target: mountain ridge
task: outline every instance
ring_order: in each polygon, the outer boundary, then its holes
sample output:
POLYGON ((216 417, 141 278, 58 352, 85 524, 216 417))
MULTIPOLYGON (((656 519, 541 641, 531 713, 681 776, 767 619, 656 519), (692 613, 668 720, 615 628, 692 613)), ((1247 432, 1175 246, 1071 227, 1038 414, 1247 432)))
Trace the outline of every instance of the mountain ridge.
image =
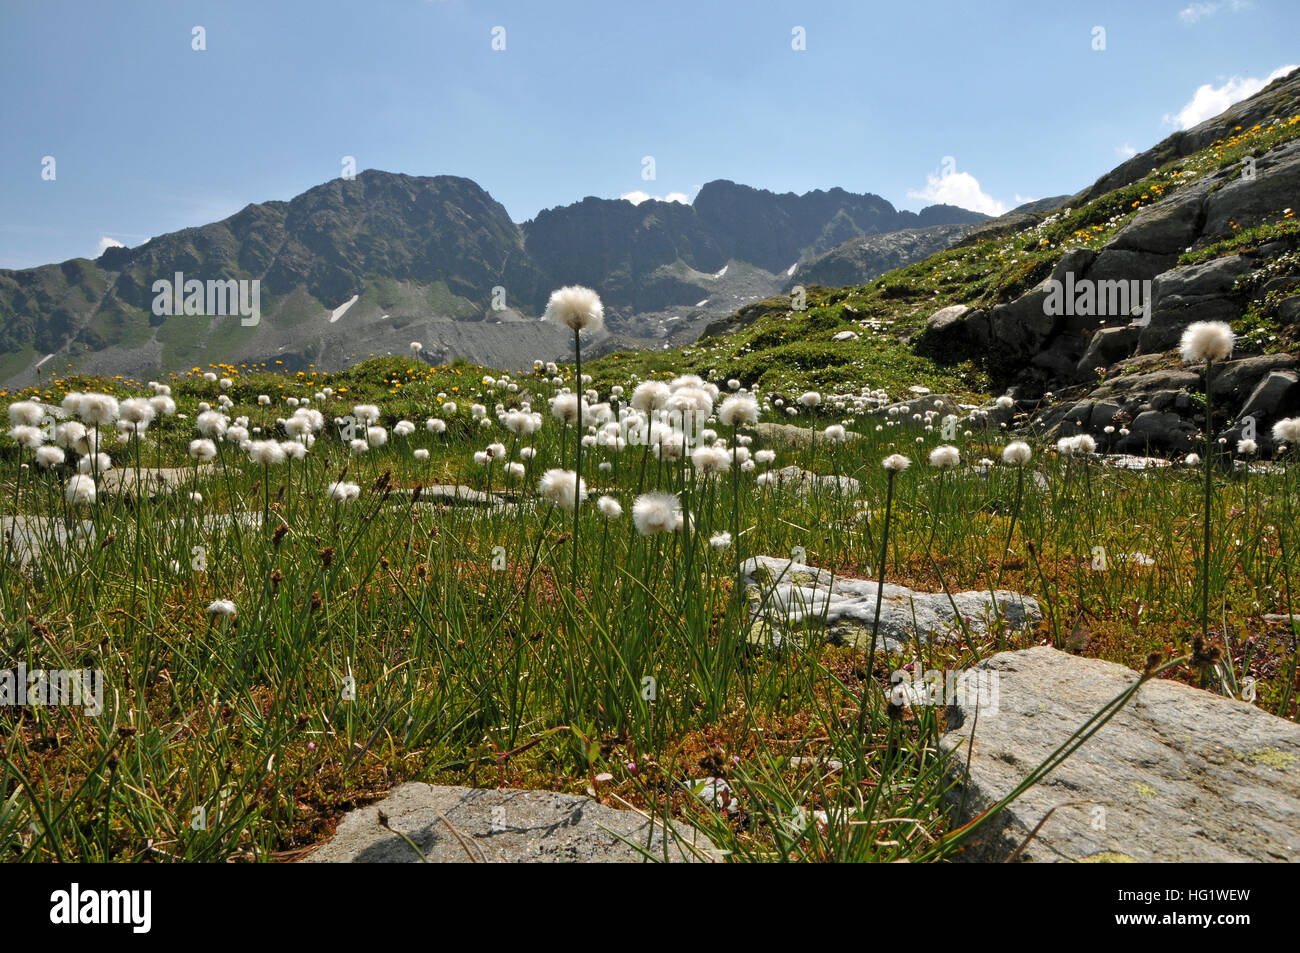
MULTIPOLYGON (((674 320, 693 330, 706 318, 779 290, 791 266, 857 237, 884 234, 924 222, 980 222, 986 216, 949 206, 931 206, 918 213, 898 210, 880 196, 837 189, 780 194, 720 179, 706 183, 692 204, 586 197, 518 224, 478 182, 458 175, 419 176, 368 169, 351 178, 330 179, 288 200, 251 203, 224 219, 167 233, 133 248, 109 247, 96 260, 78 258, 28 269, 0 271, 0 384, 30 380, 37 363, 61 354, 46 369, 74 370, 91 359, 121 374, 138 375, 215 359, 232 362, 278 359, 335 365, 357 358, 361 339, 381 348, 406 347, 402 337, 429 339, 431 353, 512 364, 527 357, 503 334, 483 348, 445 322, 510 323, 540 314, 550 291, 563 284, 585 283, 601 291, 612 331, 634 344, 646 345, 667 335, 674 320), (238 334, 221 317, 153 315, 154 282, 180 272, 188 279, 259 280, 264 326, 238 334), (733 262, 751 267, 746 281, 719 296, 716 277, 733 262), (341 322, 329 321, 328 312, 356 296, 358 302, 341 322)), ((564 341, 541 333, 526 336, 542 357, 558 356, 564 341)))

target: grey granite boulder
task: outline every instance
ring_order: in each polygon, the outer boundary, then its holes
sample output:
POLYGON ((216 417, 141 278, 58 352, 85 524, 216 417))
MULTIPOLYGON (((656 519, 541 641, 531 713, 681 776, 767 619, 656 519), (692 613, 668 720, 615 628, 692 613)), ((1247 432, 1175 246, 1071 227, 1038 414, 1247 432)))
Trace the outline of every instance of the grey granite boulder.
POLYGON ((607 807, 587 797, 552 792, 509 789, 478 789, 411 782, 398 786, 382 801, 346 814, 333 837, 303 861, 316 863, 639 862, 651 857, 672 862, 718 860, 721 855, 704 835, 678 822, 666 839, 662 823, 650 821, 638 812, 607 807), (381 813, 387 817, 388 830, 379 822, 381 813))
MULTIPOLYGON (((834 577, 830 572, 789 560, 761 556, 747 559, 741 567, 751 614, 749 643, 761 648, 780 648, 787 637, 807 636, 869 650, 876 604, 877 582, 870 580, 834 577)), ((922 641, 943 641, 960 636, 963 626, 976 637, 987 634, 999 616, 1009 629, 1021 629, 1042 617, 1036 600, 1007 590, 997 590, 997 609, 989 592, 971 591, 948 594, 915 591, 897 584, 884 584, 877 648, 890 652, 905 652, 919 634, 922 641)))
MULTIPOLYGON (((1037 830, 1017 859, 1029 861, 1080 861, 1103 857, 1151 862, 1300 861, 1300 726, 1253 706, 1162 678, 1146 683, 1127 705, 1067 760, 973 834, 961 857, 970 860, 1007 860, 1037 830)), ((996 709, 983 705, 977 719, 973 705, 958 695, 948 709, 948 731, 941 740, 953 786, 947 795, 957 821, 963 824, 1003 798, 1098 711, 1138 679, 1138 673, 1119 665, 1039 647, 995 655, 976 666, 983 679, 996 674, 996 709)))

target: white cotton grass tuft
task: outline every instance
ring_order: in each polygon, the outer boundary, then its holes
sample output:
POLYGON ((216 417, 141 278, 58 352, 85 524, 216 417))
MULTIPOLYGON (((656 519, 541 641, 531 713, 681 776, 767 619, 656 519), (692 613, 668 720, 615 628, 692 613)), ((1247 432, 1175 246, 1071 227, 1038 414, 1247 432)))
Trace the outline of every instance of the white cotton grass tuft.
POLYGON ((11 427, 8 433, 9 437, 21 446, 27 449, 34 450, 40 447, 44 441, 44 435, 40 427, 25 425, 11 427))
POLYGON ((117 400, 110 395, 95 393, 83 395, 78 405, 78 414, 85 423, 92 425, 105 425, 114 423, 117 419, 119 414, 119 405, 117 400))
POLYGON ((330 501, 338 503, 346 503, 357 499, 360 494, 360 487, 354 483, 340 481, 329 483, 326 488, 326 496, 330 501))
POLYGON ((65 498, 70 505, 87 505, 95 503, 97 494, 95 482, 90 476, 79 474, 70 478, 65 490, 65 498))
POLYGON ((1197 321, 1188 326, 1181 337, 1179 348, 1181 358, 1186 363, 1193 363, 1224 360, 1232 354, 1235 343, 1235 337, 1229 325, 1225 322, 1205 321, 1197 321))
POLYGON ((65 454, 63 450, 56 446, 40 446, 35 452, 35 461, 42 469, 48 469, 63 464, 65 460, 65 454))
POLYGON ((1249 456, 1253 455, 1257 452, 1258 448, 1257 442, 1252 439, 1246 438, 1238 441, 1236 449, 1237 453, 1242 456, 1249 456))
POLYGON ((710 547, 716 551, 723 551, 729 548, 732 542, 732 537, 730 532, 724 531, 720 531, 711 536, 709 543, 710 547))
POLYGON ((271 440, 252 441, 248 448, 248 456, 253 463, 265 466, 275 466, 285 462, 286 456, 284 449, 278 442, 271 440))
POLYGON ((65 449, 78 449, 78 445, 86 436, 88 431, 84 425, 77 421, 68 421, 55 428, 54 442, 65 449))
POLYGON ((1300 446, 1300 417, 1279 419, 1273 426, 1271 433, 1274 442, 1280 446, 1284 445, 1290 447, 1300 446))
POLYGON ((197 417, 195 422, 196 428, 203 437, 218 438, 224 436, 229 426, 228 418, 223 414, 217 411, 208 410, 200 413, 197 417))
POLYGON ((845 442, 847 438, 847 431, 842 425, 834 424, 825 428, 823 435, 827 442, 834 444, 841 444, 845 442))
POLYGON ((957 447, 949 445, 942 445, 933 449, 929 455, 929 462, 931 466, 942 469, 952 468, 960 464, 960 453, 957 447))
POLYGON ((1096 441, 1086 433, 1059 438, 1056 445, 1057 452, 1062 456, 1088 455, 1096 451, 1096 441))
POLYGON ((637 497, 633 504, 632 515, 635 527, 640 534, 645 535, 676 532, 681 515, 680 504, 676 495, 660 492, 650 492, 637 497))
POLYGON ((894 453, 888 456, 882 461, 882 465, 887 472, 892 476, 902 472, 908 468, 911 462, 909 458, 901 454, 894 453))
POLYGON ((579 481, 575 471, 553 468, 545 472, 540 479, 538 485, 539 495, 548 502, 567 511, 572 511, 583 501, 587 500, 587 490, 585 481, 579 481))
POLYGON ((447 425, 444 420, 437 418, 431 418, 426 421, 426 429, 429 433, 436 434, 441 434, 445 433, 447 429, 447 425))
POLYGON ((820 394, 814 391, 810 391, 804 393, 797 398, 798 403, 809 409, 820 405, 822 399, 820 394))
POLYGON ((646 414, 663 406, 671 395, 671 389, 661 381, 647 381, 640 384, 634 389, 630 402, 634 409, 646 414))
POLYGON ((11 425, 16 426, 34 426, 39 425, 44 415, 43 411, 39 404, 29 401, 18 401, 8 406, 8 414, 11 425))
MULTIPOLYGON (((579 398, 577 394, 570 392, 563 392, 554 397, 551 404, 551 412, 553 417, 566 425, 576 423, 579 415, 579 398)), ((587 409, 584 403, 582 416, 584 420, 588 418, 587 409)))
POLYGON ((208 614, 215 616, 228 617, 235 617, 237 614, 237 609, 235 603, 230 600, 218 599, 209 604, 206 610, 208 614))
POLYGON ((730 463, 730 455, 725 448, 710 446, 700 446, 693 450, 690 457, 693 467, 701 476, 707 476, 723 472, 729 469, 730 463))
POLYGON ((79 473, 85 475, 102 474, 112 469, 112 462, 110 457, 103 452, 96 454, 86 454, 79 459, 77 467, 79 473))
POLYGON ((575 331, 599 331, 603 326, 603 306, 597 293, 589 288, 575 285, 561 288, 553 292, 548 302, 542 319, 566 326, 575 331))
POLYGON ((1032 455, 1032 451, 1028 444, 1022 441, 1014 441, 1005 447, 1002 452, 1002 458, 1004 462, 1011 465, 1020 466, 1028 462, 1032 455))
POLYGON ((759 414, 759 407, 757 401, 751 397, 740 395, 733 395, 725 399, 718 410, 718 419, 724 426, 733 427, 757 422, 759 414))
POLYGON ((413 451, 413 456, 415 460, 423 462, 428 460, 430 454, 428 449, 423 448, 419 448, 413 451))
POLYGON ((600 514, 609 520, 615 520, 621 517, 623 513, 623 509, 618 500, 611 496, 605 495, 598 498, 595 505, 600 514))
POLYGON ((188 448, 188 452, 190 456, 201 462, 206 462, 215 458, 217 454, 217 449, 215 444, 212 440, 206 439, 196 439, 191 441, 188 448))

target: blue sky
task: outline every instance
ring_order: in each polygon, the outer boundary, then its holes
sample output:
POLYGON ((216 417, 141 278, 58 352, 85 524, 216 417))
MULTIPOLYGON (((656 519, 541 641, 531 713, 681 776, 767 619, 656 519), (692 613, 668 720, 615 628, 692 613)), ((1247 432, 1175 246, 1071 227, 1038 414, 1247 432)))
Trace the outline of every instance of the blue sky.
POLYGON ((15 268, 97 254, 108 240, 136 246, 154 235, 223 218, 251 202, 285 199, 341 174, 343 156, 353 156, 359 169, 470 176, 502 202, 516 221, 587 196, 693 196, 701 184, 719 177, 784 192, 834 187, 873 192, 911 210, 942 200, 988 211, 1082 188, 1125 157, 1251 93, 1280 67, 1299 62, 1300 4, 1290 0, 1172 0, 1168 2, 889 2, 806 0, 479 3, 471 0, 117 0, 5 0, 0 12, 0 267, 15 268), (505 50, 492 49, 495 27, 504 27, 505 50), (642 179, 645 156, 654 157, 655 179, 642 179), (195 26, 203 27, 206 50, 193 50, 195 26), (1093 49, 1095 27, 1105 28, 1105 49, 1093 49), (46 156, 54 158, 54 180, 41 177, 46 156), (807 48, 793 49, 797 26, 807 48))

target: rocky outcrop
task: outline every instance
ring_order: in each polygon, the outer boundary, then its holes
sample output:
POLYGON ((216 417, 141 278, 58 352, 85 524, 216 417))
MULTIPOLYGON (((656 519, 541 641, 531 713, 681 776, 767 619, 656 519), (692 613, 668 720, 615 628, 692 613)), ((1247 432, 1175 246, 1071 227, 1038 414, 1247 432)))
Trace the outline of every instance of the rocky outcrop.
MULTIPOLYGON (((958 858, 968 860, 1081 861, 1105 858, 1151 862, 1295 862, 1300 860, 1300 727, 1248 704, 1166 680, 1154 680, 1141 687, 1129 704, 1065 761, 977 831, 958 858)), ((960 696, 948 699, 948 731, 940 740, 953 786, 947 796, 957 823, 966 823, 1006 796, 1089 719, 1139 679, 1138 673, 1119 665, 1041 647, 995 655, 976 666, 982 680, 996 679, 996 711, 960 696)))
MULTIPOLYGON (((1178 366, 1141 370, 1144 358, 1122 361, 1111 370, 1118 372, 1077 400, 1064 400, 1046 408, 1033 419, 1032 428, 1048 440, 1083 432, 1092 435, 1102 450, 1134 454, 1154 453, 1182 454, 1203 449, 1200 433, 1204 427, 1204 405, 1192 396, 1204 393, 1204 369, 1178 366)), ((1300 414, 1300 378, 1297 374, 1297 358, 1287 353, 1246 357, 1226 362, 1216 370, 1213 382, 1216 439, 1221 437, 1233 443, 1242 436, 1247 416, 1253 418, 1256 444, 1265 452, 1271 449, 1271 426, 1279 419, 1300 414)))

